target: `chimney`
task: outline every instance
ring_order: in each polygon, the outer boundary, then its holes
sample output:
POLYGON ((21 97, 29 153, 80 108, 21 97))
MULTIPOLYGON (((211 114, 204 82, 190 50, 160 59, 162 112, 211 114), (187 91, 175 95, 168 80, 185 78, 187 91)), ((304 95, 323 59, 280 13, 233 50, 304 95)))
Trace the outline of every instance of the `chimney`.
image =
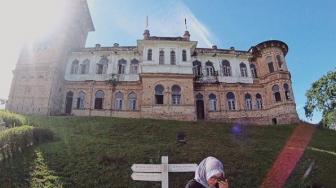
POLYGON ((150 38, 150 34, 149 30, 146 29, 143 34, 144 38, 144 40, 146 40, 150 38))
POLYGON ((189 31, 185 31, 184 36, 183 34, 183 38, 187 40, 188 41, 190 41, 190 35, 189 31))

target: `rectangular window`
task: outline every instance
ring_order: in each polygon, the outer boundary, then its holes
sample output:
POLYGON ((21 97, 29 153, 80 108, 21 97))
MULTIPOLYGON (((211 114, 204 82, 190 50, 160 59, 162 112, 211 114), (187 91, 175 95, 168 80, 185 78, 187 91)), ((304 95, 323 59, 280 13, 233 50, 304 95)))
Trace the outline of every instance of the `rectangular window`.
POLYGON ((129 108, 131 111, 135 111, 136 109, 136 100, 132 99, 130 100, 129 101, 129 108))
POLYGON ((209 101, 210 103, 210 111, 216 111, 216 100, 211 100, 209 101))
POLYGON ((102 108, 103 104, 103 98, 96 98, 95 101, 95 109, 104 109, 102 108))
POLYGON ((173 95, 172 97, 172 101, 173 105, 179 105, 180 103, 180 97, 182 96, 178 95, 173 95))
POLYGON ((271 62, 269 63, 268 64, 269 72, 272 73, 274 72, 274 67, 272 62, 271 62))
POLYGON ((131 65, 131 74, 137 74, 138 72, 138 65, 131 65))
POLYGON ((119 111, 122 110, 122 100, 120 99, 118 99, 116 100, 115 109, 119 111))
POLYGON ((228 103, 229 110, 235 110, 235 104, 234 100, 229 100, 228 103))
POLYGON ((101 64, 97 64, 97 72, 95 73, 99 74, 103 74, 103 65, 101 64))
POLYGON ((157 104, 163 104, 163 95, 155 95, 156 103, 157 104))

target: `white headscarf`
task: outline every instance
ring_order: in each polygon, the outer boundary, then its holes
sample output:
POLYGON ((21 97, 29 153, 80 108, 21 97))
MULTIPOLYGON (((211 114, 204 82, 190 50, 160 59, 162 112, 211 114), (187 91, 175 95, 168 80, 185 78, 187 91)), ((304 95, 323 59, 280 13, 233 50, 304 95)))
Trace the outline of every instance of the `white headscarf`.
POLYGON ((209 188, 210 188, 207 182, 210 178, 218 174, 222 174, 224 178, 224 171, 223 164, 219 160, 214 157, 207 157, 199 164, 195 172, 195 177, 194 179, 199 183, 203 185, 204 187, 209 188))

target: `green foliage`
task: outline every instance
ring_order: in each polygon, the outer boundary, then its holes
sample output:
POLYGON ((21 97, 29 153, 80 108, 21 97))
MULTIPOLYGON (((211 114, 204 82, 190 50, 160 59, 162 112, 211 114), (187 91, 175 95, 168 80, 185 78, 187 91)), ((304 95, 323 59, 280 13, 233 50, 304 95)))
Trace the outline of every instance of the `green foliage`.
POLYGON ((324 76, 312 84, 311 88, 306 92, 307 101, 306 104, 304 108, 306 117, 311 118, 312 118, 314 110, 317 110, 322 112, 323 116, 323 121, 326 125, 330 125, 330 123, 335 122, 336 110, 336 71, 332 71, 327 73, 328 74, 324 76))
POLYGON ((0 110, 0 120, 1 122, 1 118, 6 124, 7 125, 11 127, 20 126, 26 124, 27 124, 27 122, 26 118, 22 115, 18 114, 3 110, 0 110))
POLYGON ((22 126, 9 129, 0 132, 0 161, 9 157, 13 156, 15 153, 20 152, 33 145, 39 143, 46 141, 52 140, 53 138, 53 132, 47 129, 43 128, 37 128, 25 125, 22 126))
MULTIPOLYGON (((216 157, 223 161, 226 174, 233 187, 258 187, 294 128, 294 126, 270 126, 266 127, 244 126, 239 127, 242 131, 237 134, 233 133, 232 126, 213 122, 185 122, 142 119, 129 119, 98 117, 30 117, 28 121, 45 128, 48 128, 55 132, 56 141, 42 144, 37 147, 43 157, 46 167, 52 176, 58 177, 56 182, 64 187, 122 187, 137 188, 160 187, 160 183, 154 182, 143 182, 133 181, 130 177, 132 172, 130 168, 133 163, 160 163, 160 156, 169 155, 169 163, 198 163, 204 158, 211 155, 216 157), (177 144, 176 136, 178 132, 185 132, 187 136, 187 144, 177 144)), ((37 159, 36 151, 32 153, 26 152, 19 158, 13 158, 0 165, 0 170, 5 170, 6 174, 0 174, 0 182, 9 182, 7 186, 30 187, 29 182, 32 182, 32 167, 37 159)), ((184 187, 188 180, 193 178, 194 173, 169 173, 170 187, 184 187)), ((49 175, 41 175, 41 181, 49 179, 49 175)))

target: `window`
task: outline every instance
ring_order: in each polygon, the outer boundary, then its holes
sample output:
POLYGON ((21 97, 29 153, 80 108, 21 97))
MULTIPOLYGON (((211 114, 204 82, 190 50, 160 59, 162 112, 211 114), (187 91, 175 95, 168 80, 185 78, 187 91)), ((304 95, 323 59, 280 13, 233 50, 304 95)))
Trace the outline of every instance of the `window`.
POLYGON ((82 91, 80 91, 77 99, 77 109, 84 109, 85 95, 86 94, 82 91))
POLYGON ((232 76, 230 62, 227 60, 223 60, 222 63, 222 72, 223 76, 229 77, 227 76, 232 76))
POLYGON ((130 71, 131 74, 138 74, 139 61, 137 59, 133 59, 131 62, 130 71))
POLYGON ((270 56, 266 57, 266 61, 268 65, 269 71, 271 73, 275 72, 274 71, 274 68, 272 60, 272 58, 273 57, 270 56))
POLYGON ((175 85, 173 86, 172 87, 172 103, 173 105, 177 105, 181 104, 181 90, 180 86, 176 85, 175 85))
POLYGON ((206 76, 214 76, 214 70, 213 63, 209 61, 207 61, 206 64, 206 76))
POLYGON ((164 64, 164 51, 162 50, 160 50, 159 55, 159 64, 164 64))
POLYGON ((276 58, 278 65, 279 68, 282 68, 283 63, 282 58, 280 55, 276 55, 276 58))
POLYGON ((147 54, 147 59, 148 61, 152 61, 152 49, 148 49, 147 54))
POLYGON ((175 51, 171 51, 170 54, 170 64, 172 65, 176 65, 176 58, 175 51))
POLYGON ((209 110, 212 111, 216 111, 216 104, 217 100, 216 99, 216 95, 212 94, 210 94, 209 97, 209 110))
POLYGON ((137 97, 136 93, 132 92, 128 95, 128 104, 129 110, 134 111, 136 110, 136 105, 137 97))
POLYGON ((232 111, 235 110, 235 96, 232 92, 228 92, 230 93, 227 93, 226 98, 227 96, 228 108, 228 109, 232 111))
POLYGON ((95 97, 95 104, 94 108, 97 109, 103 109, 104 93, 104 92, 100 90, 96 92, 95 97))
POLYGON ((253 78, 257 78, 258 76, 257 75, 256 66, 254 64, 250 64, 250 68, 251 72, 253 78))
POLYGON ((120 59, 118 62, 118 74, 125 74, 125 70, 127 61, 124 59, 120 59))
POLYGON ((83 74, 88 74, 89 72, 90 61, 87 59, 86 60, 85 59, 81 65, 80 73, 83 74))
POLYGON ((252 98, 250 94, 248 93, 246 94, 245 95, 245 109, 248 110, 252 110, 252 98))
POLYGON ((106 58, 102 58, 97 65, 96 73, 99 74, 106 74, 108 66, 108 59, 106 58))
POLYGON ((182 50, 182 61, 185 62, 187 61, 187 54, 186 50, 182 50))
POLYGON ((247 77, 248 76, 247 71, 246 65, 244 63, 240 63, 240 67, 241 77, 247 77))
POLYGON ((291 100, 290 94, 290 90, 288 84, 286 83, 285 82, 284 87, 286 100, 291 100))
POLYGON ((155 104, 163 104, 164 100, 164 94, 163 96, 164 87, 161 85, 157 85, 155 88, 155 104))
POLYGON ((121 111, 122 110, 123 102, 124 95, 123 93, 119 91, 119 93, 118 91, 115 95, 115 110, 121 111))
POLYGON ((71 71, 70 74, 77 74, 78 72, 79 65, 79 61, 78 60, 74 60, 72 63, 71 67, 71 71))
POLYGON ((202 69, 201 62, 196 60, 196 61, 193 62, 193 72, 195 76, 201 76, 202 74, 202 69))
POLYGON ((262 98, 260 94, 258 94, 260 93, 256 94, 256 105, 257 109, 262 109, 263 107, 262 98))
POLYGON ((272 88, 274 98, 275 102, 280 102, 281 100, 281 96, 279 90, 279 86, 278 85, 274 85, 272 88))

